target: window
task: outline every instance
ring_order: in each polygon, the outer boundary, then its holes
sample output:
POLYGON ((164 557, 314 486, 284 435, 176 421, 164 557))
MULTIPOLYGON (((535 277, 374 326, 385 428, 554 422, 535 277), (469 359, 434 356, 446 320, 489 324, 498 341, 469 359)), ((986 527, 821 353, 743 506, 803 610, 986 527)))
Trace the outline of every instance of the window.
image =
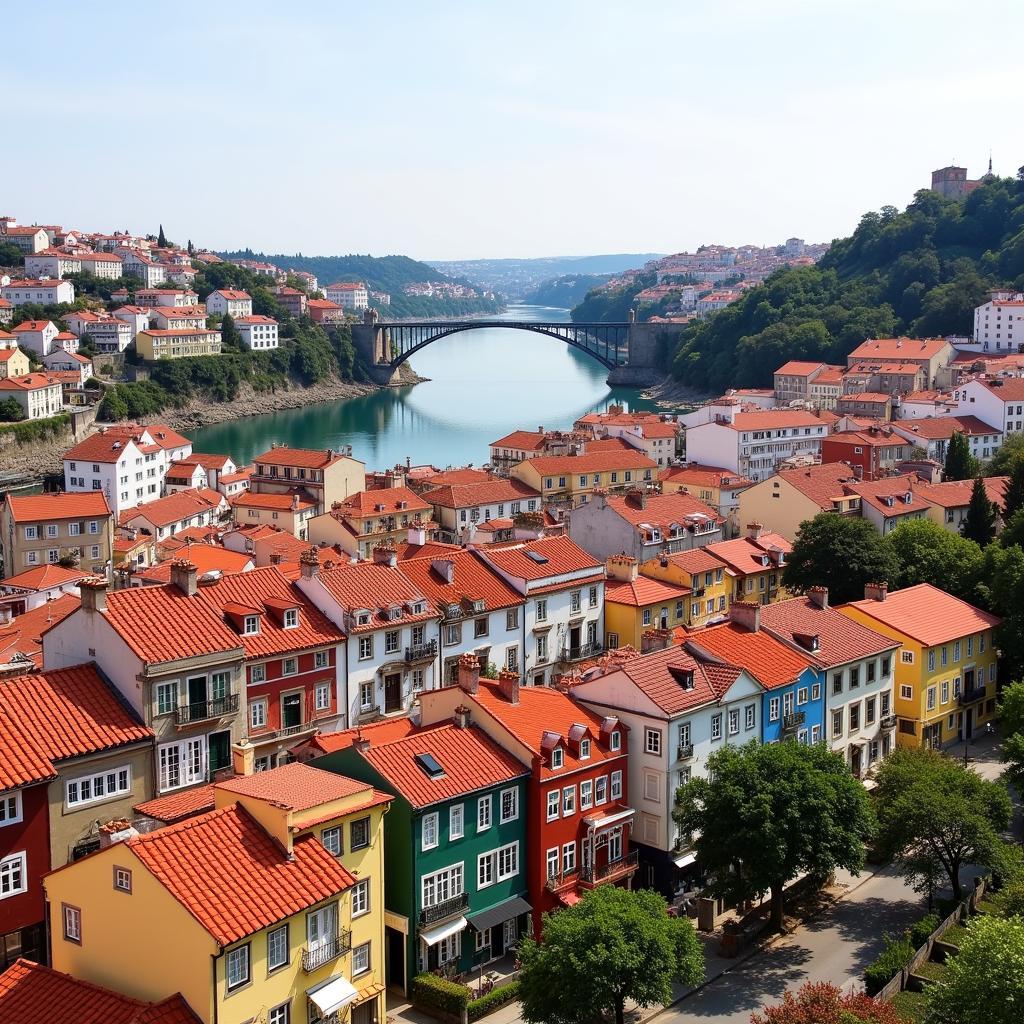
POLYGON ((559 857, 559 848, 555 847, 547 850, 546 856, 547 878, 553 878, 559 875, 560 858, 559 857))
POLYGON ((821 683, 813 683, 811 689, 811 701, 818 701, 821 696, 821 683))
POLYGON ((485 831, 491 827, 491 820, 492 797, 490 795, 478 798, 477 817, 477 832, 485 831))
POLYGON ((562 792, 562 813, 563 817, 575 814, 576 790, 575 785, 564 788, 562 792))
POLYGON ((598 589, 595 585, 589 588, 588 597, 588 603, 590 608, 594 608, 598 607, 598 589))
POLYGON ((769 721, 778 721, 780 713, 780 698, 776 697, 772 697, 769 701, 769 721))
POLYGON ((434 848, 438 845, 438 838, 439 816, 437 811, 423 816, 422 821, 422 849, 426 850, 434 848))
POLYGON ((913 689, 911 685, 901 684, 900 689, 900 695, 901 699, 909 700, 913 698, 913 689))
POLYGON ((451 806, 449 814, 449 840, 462 838, 464 834, 464 805, 458 804, 451 806))
POLYGON ((610 749, 613 751, 619 751, 621 747, 621 735, 617 730, 610 732, 610 749))
POLYGON ((934 710, 936 703, 936 686, 932 686, 927 689, 926 706, 929 711, 934 710))
POLYGON ((563 873, 568 874, 576 870, 576 853, 577 847, 575 841, 568 843, 564 844, 562 861, 563 869, 563 873))
POLYGON ((865 702, 865 722, 869 725, 874 724, 876 716, 876 699, 872 697, 865 702))
POLYGON ((70 808, 113 798, 128 793, 131 787, 131 774, 129 765, 115 769, 67 781, 65 785, 65 804, 70 808))
POLYGON ((354 821, 350 824, 350 849, 354 851, 360 849, 370 846, 370 817, 365 817, 354 821))
POLYGON ((506 613, 506 629, 510 631, 518 628, 518 608, 509 608, 506 613))
POLYGON ((619 634, 610 631, 607 635, 607 644, 609 649, 613 650, 619 648, 619 634))
POLYGON ((498 878, 499 881, 518 875, 518 852, 519 844, 516 842, 500 848, 497 852, 498 878))
POLYGON ((250 669, 250 684, 263 683, 266 679, 266 664, 253 664, 250 669))
POLYGON ((744 723, 744 728, 748 730, 755 728, 756 718, 756 704, 747 704, 744 709, 745 718, 744 723))
POLYGON ((586 760, 590 758, 591 754, 591 742, 589 738, 583 738, 580 743, 580 760, 586 760))
POLYGON ((445 902, 455 897, 461 896, 463 892, 463 864, 460 863, 422 877, 422 892, 421 903, 424 908, 431 907, 445 902))
POLYGON ((536 602, 536 617, 537 621, 542 622, 547 620, 547 599, 541 599, 536 602))
POLYGON ((14 824, 21 821, 23 812, 22 803, 22 796, 20 790, 0 798, 0 827, 14 824))
POLYGON ((297 659, 293 658, 288 658, 283 660, 283 667, 282 674, 286 676, 297 674, 297 659))
POLYGON ((661 755, 662 739, 662 735, 660 730, 647 728, 645 731, 645 753, 656 755, 661 755))
POLYGON ((622 770, 611 772, 611 796, 612 800, 621 799, 622 793, 622 770))
POLYGON ((649 626, 651 623, 651 609, 644 609, 642 614, 643 624, 645 626, 649 626))
POLYGON ((64 940, 79 944, 82 940, 82 930, 81 909, 67 904, 62 904, 62 928, 64 940))
POLYGON ((914 664, 914 651, 904 650, 900 654, 902 664, 914 664))
POLYGON ((352 954, 352 976, 354 977, 369 972, 371 965, 370 950, 371 946, 370 942, 366 942, 354 948, 352 954))
POLYGON ((593 804, 593 781, 584 781, 580 783, 580 806, 581 810, 585 810, 591 808, 593 804))
POLYGON ((936 663, 935 650, 928 650, 928 671, 931 672, 935 670, 936 663))
POLYGON ((26 526, 24 529, 25 540, 35 540, 39 538, 38 527, 34 526, 26 526))
POLYGON ((290 1003, 285 1003, 270 1009, 268 1016, 268 1024, 290 1024, 290 1003))
POLYGON ((556 789, 548 792, 547 797, 547 820, 550 821, 559 817, 560 801, 560 792, 556 789))
POLYGON ((248 943, 227 952, 226 967, 227 988, 230 992, 248 983, 250 978, 250 960, 249 956, 250 948, 248 943))
POLYGON ((941 684, 941 703, 945 704, 949 702, 950 688, 950 684, 948 680, 944 680, 941 684))
POLYGON ((354 918, 368 913, 370 909, 370 880, 365 878, 357 882, 352 890, 352 903, 351 916, 354 918))
POLYGON ((315 710, 319 711, 328 710, 331 705, 330 685, 326 684, 318 684, 315 688, 314 694, 315 702, 315 710))
POLYGON ((564 753, 561 747, 555 747, 551 753, 551 766, 553 769, 562 767, 564 760, 564 753))
POLYGON ((336 857, 341 855, 343 851, 342 840, 342 830, 340 826, 332 826, 334 827, 325 828, 321 834, 321 840, 322 844, 327 851, 336 857))
POLYGON ((954 642, 954 647, 953 658, 954 662, 959 662, 961 658, 961 642, 958 640, 954 642))
POLYGON ((289 961, 289 940, 288 925, 286 924, 267 932, 267 971, 271 972, 287 965, 289 961))
POLYGON ((805 704, 808 700, 808 689, 805 687, 800 687, 797 692, 797 704, 805 704))
POLYGON ((608 776, 601 776, 596 780, 595 801, 595 805, 601 805, 608 801, 608 776))
POLYGON ((489 852, 478 856, 478 875, 477 888, 481 889, 491 885, 494 881, 494 857, 493 853, 489 852))
POLYGON ((391 654, 395 653, 399 650, 400 636, 400 631, 395 630, 385 632, 385 654, 391 654))
POLYGON ((360 708, 365 711, 374 707, 374 682, 371 680, 360 683, 360 708))
POLYGON ((716 741, 722 738, 722 713, 713 714, 711 721, 711 740, 716 741))
POLYGON ((860 730, 860 722, 861 704, 858 702, 849 705, 849 726, 851 733, 860 730))
POLYGON ((575 614, 580 612, 582 604, 581 603, 582 596, 581 591, 574 591, 570 593, 570 613, 575 614))
POLYGON ((132 893, 132 873, 130 869, 114 866, 113 871, 113 888, 118 891, 128 893, 132 893))
POLYGON ((738 708, 733 708, 728 711, 728 733, 730 736, 737 735, 740 730, 740 712, 738 708))
POLYGON ((860 686, 860 674, 858 665, 850 668, 850 679, 849 686, 851 690, 860 686))
POLYGON ((178 685, 175 681, 170 683, 159 683, 156 687, 156 715, 163 715, 175 712, 177 704, 178 685))
POLYGON ((315 654, 315 660, 314 667, 320 669, 328 667, 329 663, 329 652, 325 651, 317 651, 315 654))
POLYGON ((500 797, 501 804, 500 821, 504 823, 518 819, 518 789, 514 788, 510 788, 502 791, 500 797))
POLYGON ((244 618, 243 633, 247 635, 252 634, 257 634, 259 631, 259 615, 246 615, 244 618))
POLYGON ((537 661, 542 664, 548 660, 548 638, 546 634, 542 634, 536 637, 537 657, 537 661))
POLYGON ((373 635, 365 636, 359 638, 358 653, 359 660, 367 660, 373 658, 373 635))
POLYGON ((250 716, 250 728, 254 730, 262 728, 266 726, 268 704, 266 700, 252 701, 249 706, 250 716))

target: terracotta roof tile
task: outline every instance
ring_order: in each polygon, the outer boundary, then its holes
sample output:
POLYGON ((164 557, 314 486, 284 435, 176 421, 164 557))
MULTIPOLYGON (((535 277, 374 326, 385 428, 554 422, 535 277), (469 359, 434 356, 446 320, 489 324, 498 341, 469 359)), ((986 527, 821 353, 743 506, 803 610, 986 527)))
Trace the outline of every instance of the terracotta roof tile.
POLYGON ((135 805, 134 810, 139 814, 169 824, 183 820, 214 809, 215 805, 214 789, 212 785, 205 785, 178 791, 135 805))
MULTIPOLYGON (((506 576, 530 582, 534 582, 589 570, 603 576, 604 565, 565 536, 557 536, 499 546, 490 547, 479 553, 483 559, 503 572, 506 576)), ((579 579, 559 583, 563 588, 578 585, 579 579)))
POLYGON ((734 573, 745 575, 778 567, 778 563, 772 560, 770 552, 775 550, 787 555, 791 553, 793 547, 787 539, 773 532, 763 532, 757 541, 747 538, 740 538, 708 545, 703 549, 726 564, 734 573), (762 558, 766 553, 769 557, 769 565, 762 564, 762 558))
POLYGON ((38 591, 76 583, 82 579, 92 576, 92 573, 64 568, 58 564, 48 563, 0 580, 0 588, 10 587, 38 591))
POLYGON ((256 508, 282 511, 297 510, 303 510, 314 507, 316 503, 308 498, 305 493, 297 490, 292 493, 279 494, 244 491, 230 499, 230 503, 233 507, 256 508))
POLYGON ((645 496, 642 507, 628 496, 610 496, 606 498, 607 505, 636 527, 655 526, 666 532, 671 525, 685 526, 688 520, 696 519, 723 522, 723 518, 716 510, 684 491, 665 494, 645 496))
POLYGON ((528 465, 533 466, 541 476, 556 476, 630 469, 657 469, 656 463, 640 451, 623 449, 618 451, 586 453, 580 455, 542 456, 529 460, 528 465))
POLYGON ((635 581, 625 581, 608 579, 605 584, 605 602, 633 607, 643 607, 661 602, 672 602, 683 599, 691 593, 690 588, 639 575, 635 581))
POLYGON ((270 449, 261 454, 254 457, 254 463, 312 469, 322 469, 345 457, 326 449, 309 450, 278 446, 270 449))
POLYGON ((105 495, 99 491, 87 492, 62 492, 20 496, 8 494, 6 498, 11 515, 15 522, 32 522, 50 520, 83 518, 108 516, 111 510, 105 495))
MULTIPOLYGON (((935 484, 929 484, 916 480, 913 488, 931 504, 946 508, 955 508, 969 505, 974 483, 973 479, 964 480, 946 481, 935 484)), ((1001 508, 1003 503, 1005 490, 1009 480, 1008 476, 982 477, 988 499, 1001 508)))
POLYGON ((414 466, 411 476, 415 476, 424 483, 437 487, 453 484, 454 485, 494 481, 495 477, 490 471, 468 467, 438 471, 430 470, 424 473, 417 473, 414 466))
POLYGON ((855 348, 848 356, 848 361, 857 362, 873 359, 877 360, 902 361, 909 359, 931 359, 940 354, 949 343, 944 338, 928 339, 911 339, 906 337, 882 339, 870 339, 855 348))
POLYGON ((813 665, 811 658, 794 652, 785 644, 762 629, 756 632, 743 628, 732 621, 693 632, 686 644, 688 651, 706 651, 723 659, 729 664, 743 668, 767 689, 771 690, 794 682, 804 670, 813 665))
POLYGON ((332 513, 340 516, 347 513, 357 518, 406 513, 428 512, 432 509, 428 502, 406 487, 395 487, 360 491, 341 502, 337 508, 332 508, 332 513))
POLYGON ((546 436, 545 432, 539 431, 516 430, 490 443, 490 448, 505 448, 523 451, 537 451, 542 447, 546 436))
MULTIPOLYGON (((211 571, 218 571, 225 574, 234 574, 243 572, 253 561, 254 556, 233 551, 218 545, 203 543, 186 542, 175 549, 174 559, 184 558, 196 566, 199 576, 211 571)), ((171 560, 142 569, 134 574, 135 578, 151 582, 168 583, 171 579, 171 560)))
POLYGON ((328 753, 350 748, 358 739, 365 739, 374 745, 393 742, 411 735, 418 727, 407 717, 396 717, 342 731, 330 733, 316 733, 309 742, 314 747, 324 753, 328 753))
POLYGON ((967 416, 954 416, 926 417, 909 420, 899 421, 893 424, 893 428, 901 432, 931 440, 950 439, 954 433, 960 432, 970 436, 988 435, 999 433, 999 428, 988 424, 973 415, 967 416))
POLYGON ((843 463, 827 463, 821 465, 798 469, 784 470, 778 473, 762 486, 771 489, 776 481, 784 481, 808 498, 824 510, 832 510, 833 500, 845 496, 844 484, 857 482, 851 467, 843 463))
POLYGON ((44 632, 80 608, 80 599, 74 595, 64 594, 16 617, 5 626, 0 625, 0 662, 11 662, 17 653, 22 655, 38 668, 42 667, 41 637, 44 632))
POLYGON ((354 626, 351 632, 355 633, 436 619, 438 614, 431 608, 426 596, 401 569, 371 562, 345 563, 333 568, 322 567, 316 576, 329 594, 344 608, 350 611, 368 610, 372 613, 369 624, 354 626), (398 605, 401 609, 401 616, 393 621, 380 615, 380 610, 398 605), (417 614, 411 611, 411 606, 423 602, 424 612, 417 614))
POLYGON ((215 784, 217 789, 270 802, 277 806, 295 811, 307 810, 325 803, 346 798, 361 793, 365 795, 372 793, 373 787, 369 784, 298 762, 294 762, 248 776, 241 776, 215 784))
POLYGON ((183 490, 125 510, 119 515, 119 525, 123 526, 138 518, 142 518, 158 527, 170 526, 187 519, 219 508, 224 500, 220 492, 201 487, 183 490))
POLYGON ((670 564, 691 575, 711 571, 716 571, 724 568, 726 563, 705 548, 697 548, 664 556, 670 564))
POLYGON ((430 504, 450 508, 462 508, 474 506, 527 500, 540 498, 539 492, 517 480, 509 479, 495 479, 463 484, 446 484, 423 493, 422 500, 430 504))
POLYGON ((665 482, 686 484, 698 486, 733 489, 750 486, 752 481, 727 469, 691 463, 683 467, 668 467, 659 474, 659 479, 665 482))
POLYGON ((440 611, 452 604, 461 604, 463 600, 483 600, 486 611, 520 605, 524 598, 499 575, 467 549, 443 553, 440 560, 453 562, 453 582, 449 584, 433 564, 436 559, 427 557, 404 560, 400 563, 400 570, 440 611))

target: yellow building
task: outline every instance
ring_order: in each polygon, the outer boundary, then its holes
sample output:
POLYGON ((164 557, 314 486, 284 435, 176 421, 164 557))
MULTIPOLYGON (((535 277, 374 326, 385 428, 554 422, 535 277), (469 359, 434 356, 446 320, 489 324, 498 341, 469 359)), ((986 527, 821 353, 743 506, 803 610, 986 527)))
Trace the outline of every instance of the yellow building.
POLYGON ((45 878, 54 968, 139 999, 157 1001, 179 991, 204 1024, 327 1022, 341 1010, 351 1024, 376 1024, 384 1019, 383 816, 390 798, 366 784, 295 762, 264 773, 239 777, 214 786, 215 809, 161 829, 116 843, 45 878))
POLYGON ((894 710, 898 720, 897 745, 938 747, 971 738, 979 724, 990 721, 996 713, 997 656, 993 632, 1001 620, 931 585, 921 584, 889 594, 885 584, 866 586, 866 599, 839 607, 842 613, 882 634, 900 641, 902 646, 897 655, 894 684, 894 710))
POLYGON ((203 328, 165 330, 153 329, 138 332, 135 341, 136 349, 139 356, 146 361, 221 354, 222 344, 220 331, 203 328))
POLYGON ((283 530, 302 540, 308 539, 308 526, 316 514, 316 503, 304 493, 296 489, 291 493, 257 493, 250 490, 241 492, 231 500, 233 522, 238 527, 266 525, 283 530))
POLYGON ((647 560, 639 567, 642 576, 689 589, 689 595, 686 601, 685 625, 692 627, 703 626, 727 617, 732 595, 733 576, 723 560, 717 557, 707 548, 699 548, 647 560))
POLYGON ((0 379, 11 377, 20 377, 29 374, 31 367, 29 358, 17 345, 15 336, 0 329, 0 379))
POLYGON ((511 467, 510 476, 539 492, 545 504, 551 501, 571 502, 572 508, 586 502, 595 489, 617 491, 646 486, 654 481, 657 464, 640 451, 622 449, 561 456, 543 456, 525 460, 511 467))
POLYGON ((605 645, 613 649, 628 645, 640 651, 643 646, 643 634, 651 630, 669 630, 685 624, 690 593, 687 588, 639 575, 637 559, 626 555, 618 555, 609 559, 607 564, 608 578, 605 584, 605 645))
POLYGON ((784 536, 768 531, 757 521, 747 524, 745 537, 708 545, 703 549, 724 563, 733 588, 732 601, 744 601, 765 604, 784 599, 789 596, 782 586, 784 567, 793 547, 784 536))

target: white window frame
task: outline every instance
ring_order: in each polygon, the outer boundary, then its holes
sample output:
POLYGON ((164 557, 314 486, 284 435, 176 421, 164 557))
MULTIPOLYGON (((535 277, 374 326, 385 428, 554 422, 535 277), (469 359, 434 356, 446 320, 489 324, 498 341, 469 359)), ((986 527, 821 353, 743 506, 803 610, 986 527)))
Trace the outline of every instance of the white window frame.
POLYGON ((462 839, 465 833, 464 810, 464 805, 460 803, 451 806, 449 810, 449 840, 462 839))
POLYGON ((651 728, 645 728, 645 753, 660 757, 662 750, 662 734, 660 730, 651 728))
POLYGON ((247 942, 226 952, 225 960, 225 980, 227 992, 233 992, 247 985, 251 979, 251 967, 250 944, 247 942), (236 967, 236 979, 232 982, 233 965, 237 965, 240 961, 244 966, 244 974, 238 972, 236 967))
POLYGON ((621 799, 622 795, 622 770, 611 771, 610 784, 610 797, 612 800, 621 799))
POLYGON ((74 809, 119 798, 131 792, 132 784, 131 766, 128 764, 71 779, 65 781, 65 808, 74 809), (115 778, 115 789, 111 792, 108 788, 111 775, 115 778), (100 781, 102 792, 96 796, 96 781, 100 781), (84 799, 81 795, 83 788, 87 788, 90 795, 84 799))
POLYGON ((561 791, 556 788, 548 791, 546 799, 547 803, 546 820, 550 822, 560 817, 561 805, 561 791))
POLYGON ((517 787, 510 787, 502 790, 499 797, 500 811, 500 821, 502 824, 517 820, 519 816, 519 792, 517 787), (510 805, 506 809, 506 801, 510 805))
POLYGON ((362 878, 352 887, 351 908, 351 917, 354 919, 370 912, 371 906, 371 898, 370 879, 366 878, 362 878))
POLYGON ((478 799, 477 806, 477 832, 482 832, 490 829, 492 822, 492 796, 489 794, 478 799))
POLYGON ((567 817, 575 814, 576 810, 576 785, 563 787, 562 794, 562 817, 567 817))
POLYGON ((432 812, 423 816, 421 822, 421 849, 425 851, 436 848, 439 843, 439 816, 438 812, 432 812))
POLYGON ((19 789, 4 795, 0 800, 0 828, 19 823, 23 820, 23 806, 22 793, 19 789))
POLYGON ((25 851, 20 851, 8 855, 0 859, 0 900, 10 898, 25 893, 28 889, 27 866, 27 855, 25 851), (13 884, 16 879, 17 885, 13 884))

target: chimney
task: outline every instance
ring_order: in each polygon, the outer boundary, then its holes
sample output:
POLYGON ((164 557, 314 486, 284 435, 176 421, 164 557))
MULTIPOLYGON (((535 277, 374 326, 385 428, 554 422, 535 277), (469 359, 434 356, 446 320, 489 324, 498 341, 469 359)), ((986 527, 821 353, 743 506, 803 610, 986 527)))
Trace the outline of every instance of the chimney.
POLYGON ((312 579, 317 573, 319 566, 319 558, 317 549, 312 547, 300 556, 300 567, 302 579, 312 579))
POLYGON ((397 566, 397 554, 394 546, 390 541, 376 545, 373 549, 372 554, 374 564, 387 566, 393 568, 397 566))
POLYGON ((353 744, 354 748, 360 753, 364 753, 371 748, 371 742, 363 736, 360 729, 357 738, 353 744))
POLYGON ((499 690, 501 694, 510 704, 518 705, 520 701, 520 682, 518 673, 503 667, 499 673, 498 678, 499 690))
POLYGON ((607 573, 609 578, 624 582, 636 582, 638 575, 638 559, 622 553, 610 557, 607 561, 607 573))
POLYGON ((480 662, 477 656, 467 652, 461 655, 458 660, 458 686, 467 693, 474 694, 478 692, 480 675, 480 662))
POLYGON ((420 546, 426 543, 426 531, 421 522, 415 522, 407 529, 407 543, 411 546, 420 546))
POLYGON ((80 594, 81 606, 87 612, 104 613, 106 609, 108 582, 105 578, 95 577, 81 580, 78 585, 80 594))
POLYGON ((298 509, 299 505, 299 494, 292 494, 291 507, 293 511, 298 509))
POLYGON ((13 619, 10 605, 0 605, 0 626, 7 626, 13 619))
POLYGON ((764 529, 762 524, 757 522, 753 522, 748 524, 747 525, 747 539, 754 541, 758 541, 761 537, 764 529))
POLYGON ((756 602, 733 602, 730 608, 729 620, 753 632, 759 631, 760 625, 760 604, 756 602))
POLYGON ((453 560, 449 559, 433 559, 431 565, 432 569, 440 575, 444 580, 449 585, 454 583, 455 569, 455 564, 453 560))
POLYGON ((886 601, 888 590, 888 585, 886 581, 879 583, 867 583, 864 588, 865 600, 882 601, 886 601))
POLYGON ((857 464, 852 466, 853 474, 855 481, 859 481, 863 480, 864 472, 862 465, 857 464))
POLYGON ((823 610, 828 610, 829 606, 829 592, 827 587, 816 586, 809 589, 808 593, 808 597, 812 604, 816 607, 823 610))
POLYGON ((236 776, 249 776, 254 774, 254 760, 255 748, 244 736, 239 742, 232 744, 231 749, 232 770, 236 776))
POLYGON ((197 566, 186 559, 175 559, 171 564, 171 583, 179 589, 181 593, 188 597, 194 596, 197 591, 197 579, 198 573, 197 566))
POLYGON ((626 494, 626 500, 628 504, 635 508, 646 509, 647 499, 646 494, 641 488, 631 488, 626 494))
POLYGON ((458 705, 454 711, 454 723, 457 729, 465 729, 469 727, 471 719, 471 708, 466 705, 458 705))

